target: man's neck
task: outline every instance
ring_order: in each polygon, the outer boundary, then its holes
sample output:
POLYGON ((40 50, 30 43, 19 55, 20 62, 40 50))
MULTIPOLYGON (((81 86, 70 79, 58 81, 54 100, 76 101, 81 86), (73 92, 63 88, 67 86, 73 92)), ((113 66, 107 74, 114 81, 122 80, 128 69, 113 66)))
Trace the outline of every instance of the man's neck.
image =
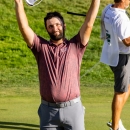
POLYGON ((115 3, 115 5, 114 3, 112 7, 115 8, 126 9, 122 3, 115 3))
POLYGON ((56 45, 57 46, 63 43, 64 41, 65 40, 61 39, 57 41, 51 39, 52 43, 56 45))

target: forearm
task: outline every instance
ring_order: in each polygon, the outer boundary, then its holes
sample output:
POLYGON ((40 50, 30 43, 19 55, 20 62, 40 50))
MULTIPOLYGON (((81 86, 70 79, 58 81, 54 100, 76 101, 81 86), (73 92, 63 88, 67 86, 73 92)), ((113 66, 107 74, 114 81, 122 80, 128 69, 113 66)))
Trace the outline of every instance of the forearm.
POLYGON ((15 6, 16 16, 19 27, 20 31, 24 32, 22 31, 24 31, 24 28, 25 30, 28 25, 28 21, 25 13, 23 4, 22 0, 18 0, 16 1, 15 2, 15 6))
POLYGON ((18 22, 19 28, 24 39, 30 48, 31 47, 33 46, 33 42, 34 34, 33 30, 29 27, 27 18, 25 13, 23 4, 22 0, 15 0, 15 5, 16 17, 18 22))
POLYGON ((90 7, 86 15, 85 23, 87 23, 85 25, 89 27, 92 27, 96 18, 98 11, 100 3, 100 0, 92 0, 90 7))
POLYGON ((84 23, 81 28, 80 31, 80 36, 82 44, 85 45, 88 43, 91 33, 93 25, 97 15, 100 3, 100 0, 92 0, 91 4, 87 13, 86 12, 86 17, 84 23))

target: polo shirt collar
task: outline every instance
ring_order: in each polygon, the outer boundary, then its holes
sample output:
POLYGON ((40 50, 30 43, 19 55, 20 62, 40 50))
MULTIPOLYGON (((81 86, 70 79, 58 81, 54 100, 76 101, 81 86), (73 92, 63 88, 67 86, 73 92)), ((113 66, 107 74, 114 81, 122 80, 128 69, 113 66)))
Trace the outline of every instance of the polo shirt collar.
MULTIPOLYGON (((63 42, 64 43, 59 44, 59 45, 63 44, 67 44, 68 39, 67 41, 66 37, 63 42)), ((49 44, 51 45, 56 45, 54 44, 53 44, 52 40, 50 38, 49 44)))
POLYGON ((110 9, 113 11, 118 11, 126 13, 126 10, 125 9, 117 8, 113 8, 111 3, 110 9))

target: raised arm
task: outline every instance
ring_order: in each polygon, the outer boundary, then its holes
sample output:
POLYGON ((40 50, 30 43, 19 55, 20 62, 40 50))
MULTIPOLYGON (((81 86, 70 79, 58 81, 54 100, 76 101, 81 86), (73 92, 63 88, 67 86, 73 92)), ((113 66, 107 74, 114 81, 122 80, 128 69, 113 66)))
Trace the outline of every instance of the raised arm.
POLYGON ((92 0, 91 4, 87 13, 86 16, 85 20, 80 30, 80 35, 81 41, 84 46, 88 43, 91 33, 93 25, 97 15, 100 3, 100 0, 92 0))
POLYGON ((28 46, 31 47, 33 46, 34 33, 32 29, 29 27, 28 22, 24 9, 23 2, 22 1, 24 0, 15 0, 15 6, 16 16, 19 27, 19 28, 24 39, 28 46))

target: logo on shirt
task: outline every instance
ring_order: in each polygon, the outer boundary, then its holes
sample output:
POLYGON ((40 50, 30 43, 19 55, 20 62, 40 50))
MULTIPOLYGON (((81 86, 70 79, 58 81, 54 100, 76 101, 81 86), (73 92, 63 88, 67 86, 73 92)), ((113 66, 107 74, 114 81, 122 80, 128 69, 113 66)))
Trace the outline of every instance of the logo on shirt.
POLYGON ((63 48, 62 47, 61 52, 66 52, 67 51, 67 47, 63 48))

